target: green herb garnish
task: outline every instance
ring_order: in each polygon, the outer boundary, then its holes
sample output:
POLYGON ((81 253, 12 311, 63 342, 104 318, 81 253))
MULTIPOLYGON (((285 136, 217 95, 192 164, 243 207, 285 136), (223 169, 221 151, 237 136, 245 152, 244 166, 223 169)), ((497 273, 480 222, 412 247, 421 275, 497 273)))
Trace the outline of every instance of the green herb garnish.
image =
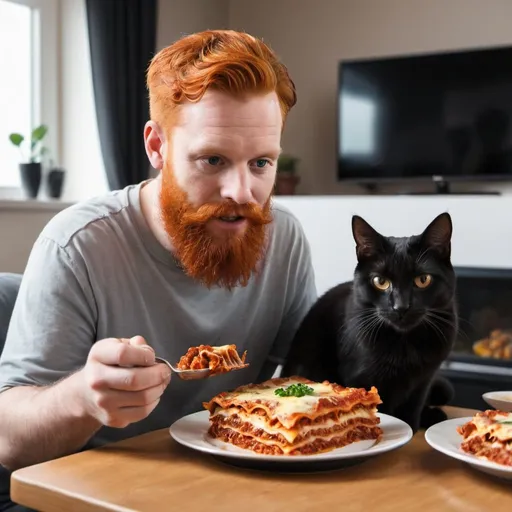
POLYGON ((297 384, 292 384, 285 389, 279 388, 274 391, 275 394, 282 397, 291 397, 289 396, 301 397, 307 395, 313 395, 314 389, 302 383, 297 384))
POLYGON ((511 420, 505 419, 507 420, 498 420, 498 423, 502 424, 511 425, 512 425, 512 420, 511 420))

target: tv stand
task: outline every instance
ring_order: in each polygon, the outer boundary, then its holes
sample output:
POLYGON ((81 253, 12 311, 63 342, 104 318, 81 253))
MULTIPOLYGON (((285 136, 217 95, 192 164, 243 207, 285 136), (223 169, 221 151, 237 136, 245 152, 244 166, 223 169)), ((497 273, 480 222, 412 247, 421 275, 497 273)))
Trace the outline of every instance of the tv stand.
POLYGON ((451 191, 449 181, 440 176, 433 176, 432 180, 435 186, 435 192, 408 192, 403 195, 501 195, 501 191, 463 191, 455 192, 451 191))
POLYGON ((501 192, 497 191, 475 191, 455 192, 451 191, 450 186, 450 182, 446 180, 440 176, 433 176, 432 179, 434 183, 435 187, 435 192, 431 193, 425 193, 428 195, 501 195, 501 192))
POLYGON ((450 187, 448 182, 441 178, 436 177, 432 177, 436 188, 436 194, 449 194, 450 192, 450 187))
MULTIPOLYGON (((502 195, 502 192, 497 190, 493 191, 482 190, 464 191, 452 191, 450 187, 450 181, 440 176, 431 176, 436 190, 431 191, 419 191, 409 190, 394 192, 390 195, 453 195, 494 195, 492 196, 502 195)), ((364 182, 358 184, 370 195, 379 195, 379 182, 364 182)), ((405 181, 402 186, 405 188, 407 181, 405 181)), ((397 184, 401 182, 397 180, 397 184)))

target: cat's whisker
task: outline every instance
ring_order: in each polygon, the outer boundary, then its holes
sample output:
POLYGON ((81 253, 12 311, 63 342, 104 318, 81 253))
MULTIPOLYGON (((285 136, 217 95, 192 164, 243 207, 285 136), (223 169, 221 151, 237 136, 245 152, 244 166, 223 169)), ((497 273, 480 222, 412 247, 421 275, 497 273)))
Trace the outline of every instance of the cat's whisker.
POLYGON ((358 331, 362 332, 365 331, 369 323, 371 323, 373 319, 371 315, 368 315, 366 318, 360 319, 354 322, 350 322, 347 326, 346 333, 347 335, 352 333, 354 331, 358 331))
POLYGON ((359 312, 354 316, 348 319, 338 327, 338 336, 344 329, 354 329, 359 328, 362 324, 359 322, 363 322, 371 318, 376 312, 371 308, 365 308, 359 312))
POLYGON ((441 317, 436 317, 432 315, 427 315, 426 319, 427 323, 437 330, 438 332, 443 333, 443 337, 447 342, 446 336, 443 332, 441 328, 435 322, 443 321, 445 325, 452 328, 458 335, 466 337, 469 342, 469 338, 465 332, 460 330, 455 323, 445 318, 441 317))
POLYGON ((380 320, 378 316, 374 310, 369 308, 362 313, 364 314, 359 314, 353 317, 348 321, 344 325, 345 330, 341 340, 343 341, 346 337, 350 335, 355 331, 358 338, 364 338, 373 326, 376 321, 380 320))
POLYGON ((383 322, 381 318, 375 313, 372 320, 366 324, 365 328, 360 331, 358 338, 362 339, 367 338, 372 344, 374 336, 376 332, 376 328, 380 328, 383 322))
POLYGON ((377 320, 372 329, 370 333, 370 342, 373 342, 375 338, 376 339, 381 328, 384 324, 384 321, 378 316, 377 315, 377 320))
POLYGON ((469 341, 471 340, 468 335, 465 331, 461 330, 460 326, 448 318, 440 314, 436 313, 436 309, 427 311, 427 316, 430 318, 440 322, 444 322, 444 326, 445 325, 454 329, 457 334, 465 338, 469 341))
MULTIPOLYGON (((466 324, 472 329, 476 329, 475 325, 470 321, 464 318, 458 317, 458 320, 459 324, 465 323, 466 324)), ((445 311, 447 310, 439 309, 437 309, 433 308, 435 309, 430 309, 429 312, 431 312, 443 314, 449 314, 445 311)))
POLYGON ((371 318, 371 319, 367 321, 362 325, 360 326, 359 333, 359 337, 365 338, 367 335, 370 331, 373 325, 375 324, 376 320, 375 318, 371 318))
POLYGON ((448 342, 446 336, 442 330, 438 325, 436 325, 434 321, 427 316, 425 316, 424 319, 425 323, 433 328, 443 337, 446 342, 448 342))

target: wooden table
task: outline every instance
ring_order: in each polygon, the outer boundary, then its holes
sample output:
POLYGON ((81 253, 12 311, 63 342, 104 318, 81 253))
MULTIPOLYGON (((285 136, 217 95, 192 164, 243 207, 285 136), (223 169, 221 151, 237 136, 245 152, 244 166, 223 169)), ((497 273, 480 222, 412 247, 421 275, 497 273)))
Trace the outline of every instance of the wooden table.
MULTIPOLYGON (((148 511, 263 512, 297 512, 301 511, 364 512, 454 511, 469 512, 486 511, 499 512, 512 510, 512 482, 495 479, 431 449, 424 440, 424 432, 419 432, 407 446, 344 470, 322 474, 294 475, 273 474, 236 469, 218 462, 206 455, 194 452, 175 443, 165 429, 129 440, 19 470, 12 474, 12 500, 43 512, 148 511)), ((448 411, 451 417, 472 415, 473 411, 452 409, 448 411)))

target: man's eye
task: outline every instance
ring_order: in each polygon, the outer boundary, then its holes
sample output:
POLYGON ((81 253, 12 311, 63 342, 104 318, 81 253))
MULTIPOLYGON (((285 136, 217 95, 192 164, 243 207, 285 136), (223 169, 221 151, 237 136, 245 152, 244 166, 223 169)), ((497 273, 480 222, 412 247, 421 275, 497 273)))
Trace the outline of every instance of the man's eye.
POLYGON ((261 168, 263 168, 270 163, 269 160, 265 159, 258 159, 256 162, 256 167, 261 168))
POLYGON ((219 165, 219 164, 221 161, 220 157, 214 156, 212 156, 207 159, 208 164, 214 166, 219 165))

